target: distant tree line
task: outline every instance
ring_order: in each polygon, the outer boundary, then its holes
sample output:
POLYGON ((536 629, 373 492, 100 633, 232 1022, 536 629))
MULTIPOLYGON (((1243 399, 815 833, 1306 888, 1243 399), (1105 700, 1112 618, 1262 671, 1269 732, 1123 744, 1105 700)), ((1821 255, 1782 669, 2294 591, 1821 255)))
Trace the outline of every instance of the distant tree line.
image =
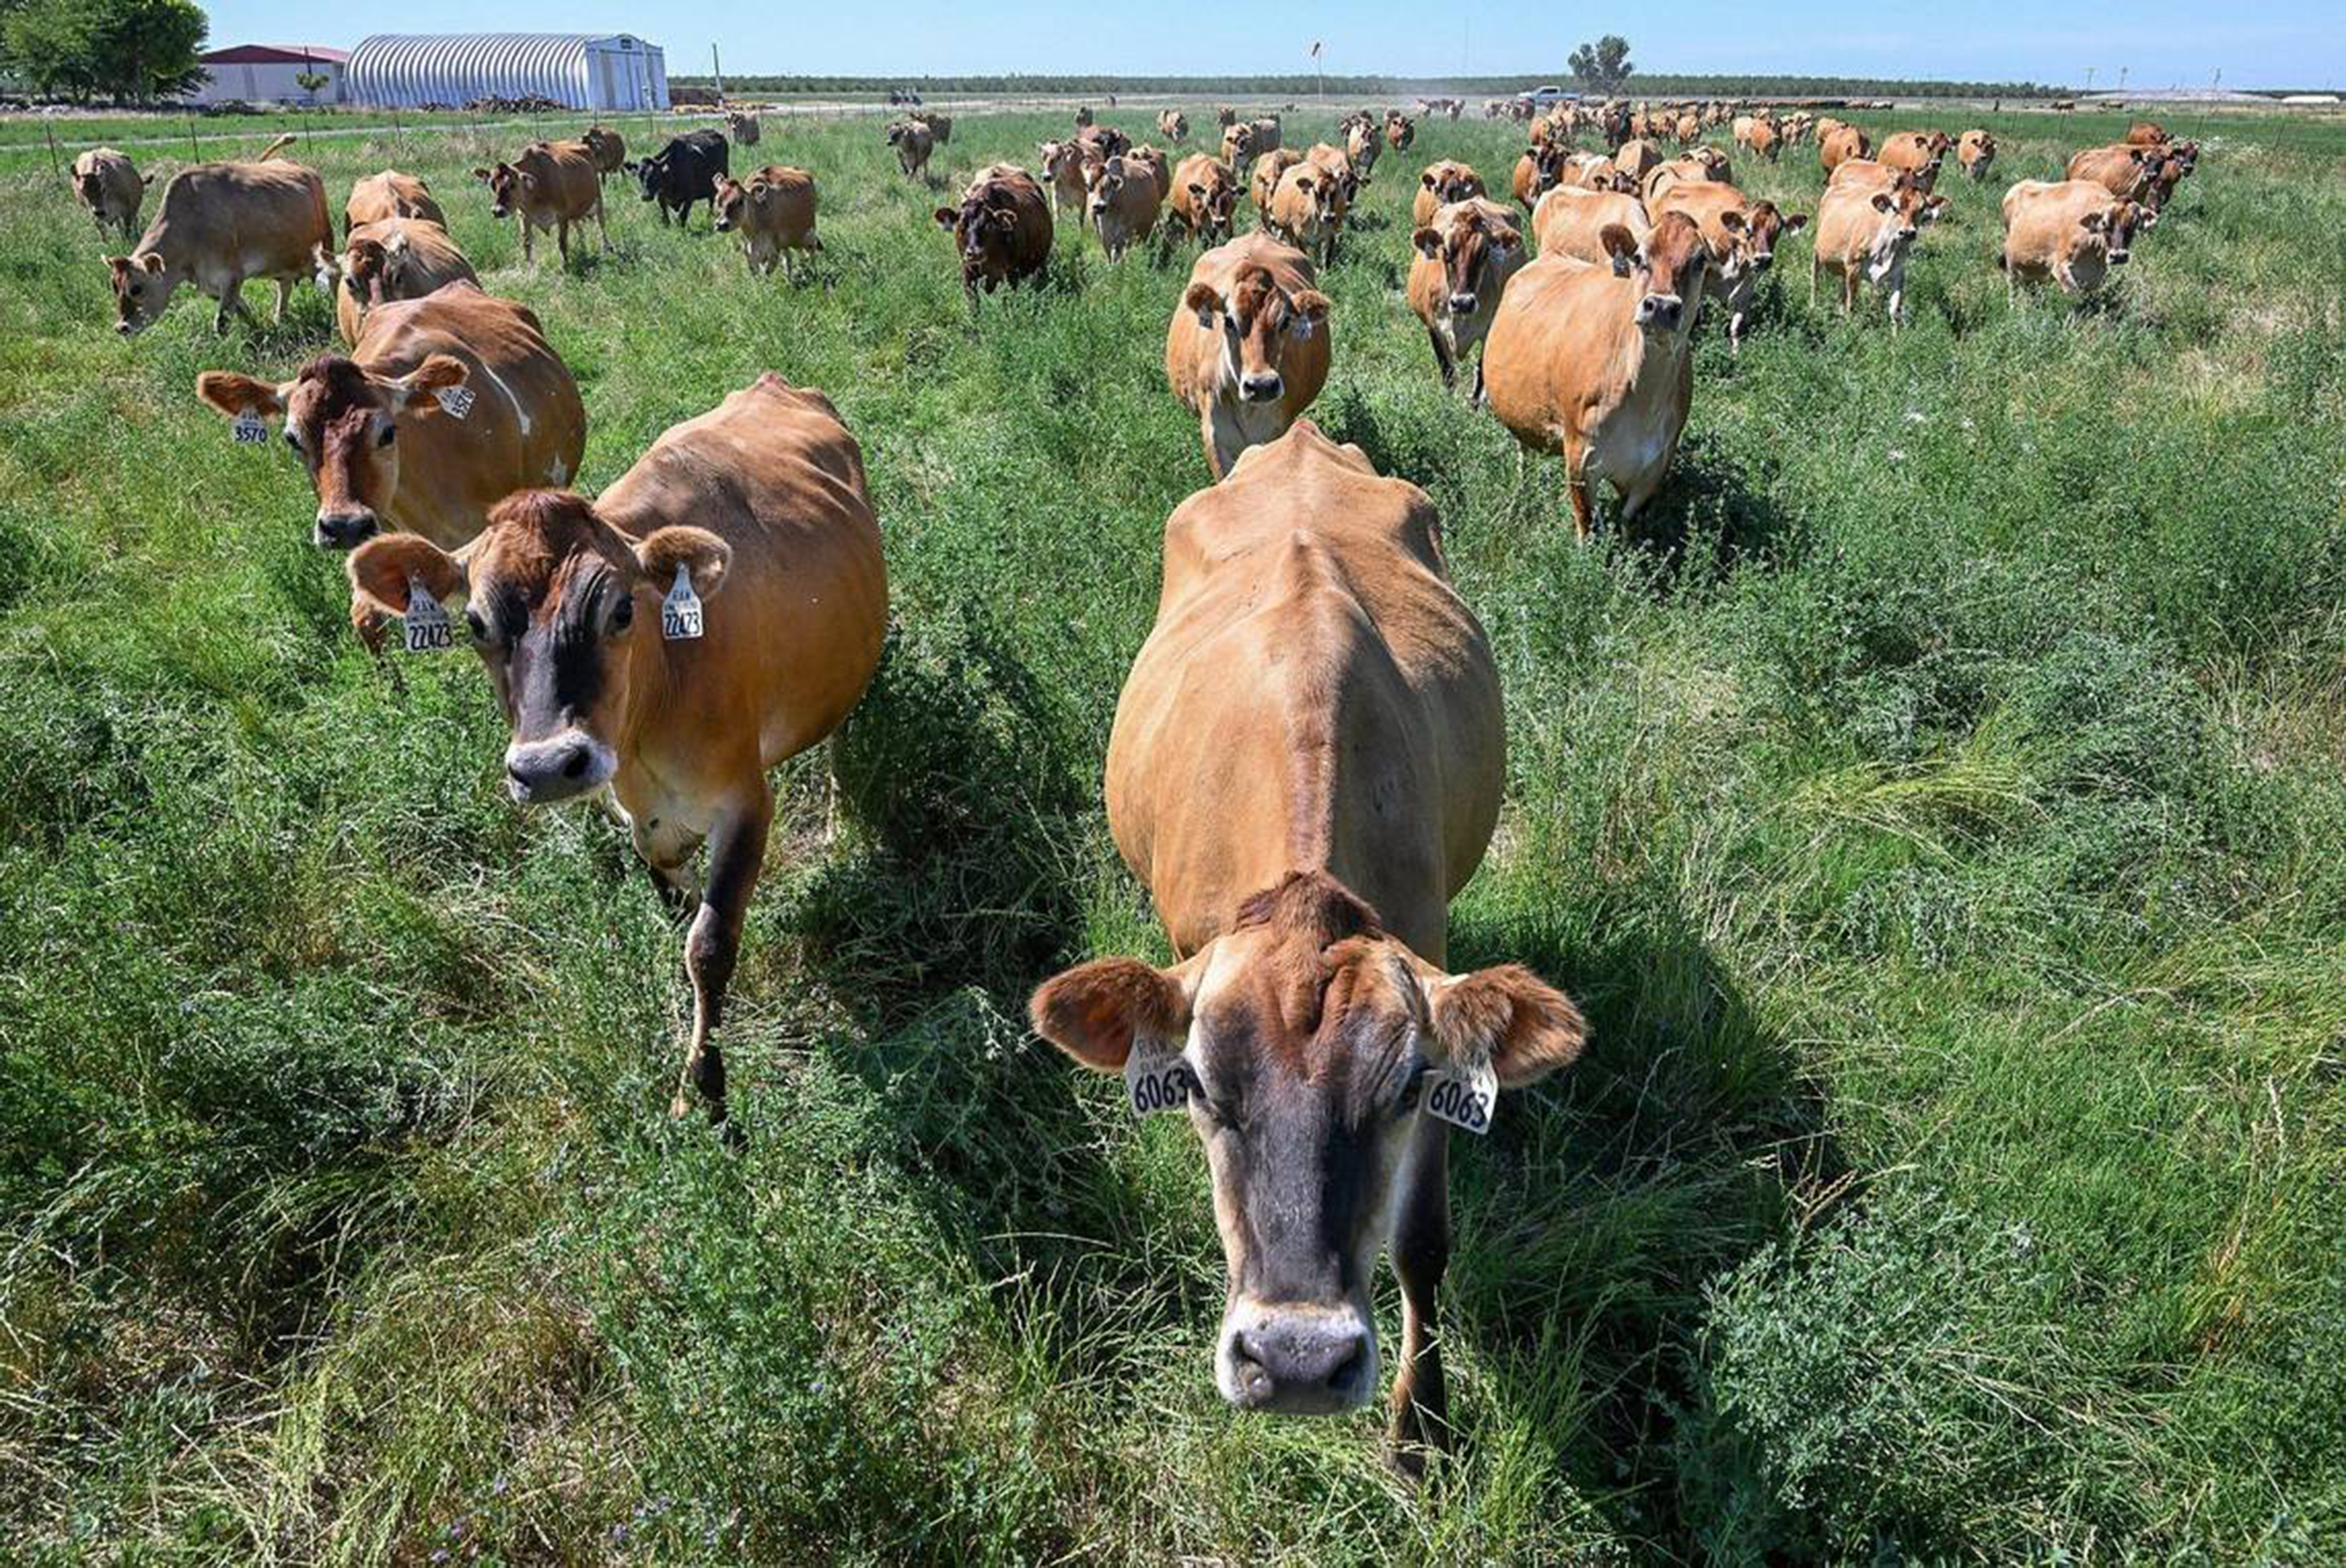
POLYGON ((193 0, 0 0, 0 74, 37 96, 85 102, 99 97, 134 103, 177 96, 199 84, 204 75, 196 60, 208 36, 208 18, 193 0))
MULTIPOLYGON (((1573 71, 1559 68, 1501 76, 1431 77, 1289 75, 1206 76, 1127 76, 1103 75, 983 75, 944 76, 901 76, 726 74, 725 86, 729 95, 805 95, 883 97, 892 88, 909 87, 925 96, 1195 96, 1301 97, 1322 91, 1344 98, 1398 101, 1419 96, 1500 97, 1545 84, 1576 86, 1573 71)), ((1640 68, 1623 91, 1642 97, 1974 97, 2023 99, 2075 96, 2076 88, 2026 82, 1993 82, 1826 76, 1648 74, 1640 68)), ((671 86, 714 87, 714 78, 705 76, 671 76, 671 86)))

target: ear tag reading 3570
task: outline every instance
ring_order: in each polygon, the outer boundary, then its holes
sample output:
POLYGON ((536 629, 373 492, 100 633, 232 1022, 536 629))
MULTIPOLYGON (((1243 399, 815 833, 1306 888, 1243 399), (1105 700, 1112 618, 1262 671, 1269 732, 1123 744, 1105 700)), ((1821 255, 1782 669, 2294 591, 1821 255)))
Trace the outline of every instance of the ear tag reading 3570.
POLYGON ((269 435, 268 426, 261 417, 249 410, 236 415, 231 424, 233 439, 237 444, 256 444, 267 443, 269 435))
POLYGON ((662 602, 662 636, 668 640, 693 640, 703 636, 703 610, 701 601, 693 590, 688 566, 679 563, 673 585, 662 602))
POLYGON ((410 577, 410 595, 404 616, 404 647, 409 654, 448 650, 454 644, 451 620, 444 607, 417 579, 410 577))
POLYGON ((1195 1085, 1188 1064, 1179 1054, 1158 1050, 1152 1044, 1136 1040, 1125 1061, 1124 1078, 1127 1104, 1133 1115, 1141 1117, 1185 1110, 1195 1085))
POLYGON ((441 409, 450 417, 461 421, 466 417, 474 401, 474 394, 469 387, 458 385, 437 389, 434 394, 441 409))
POLYGON ((1419 1108, 1421 1113, 1477 1135, 1487 1134, 1494 1118, 1498 1084, 1495 1068, 1486 1060, 1472 1070, 1429 1068, 1424 1076, 1419 1108))

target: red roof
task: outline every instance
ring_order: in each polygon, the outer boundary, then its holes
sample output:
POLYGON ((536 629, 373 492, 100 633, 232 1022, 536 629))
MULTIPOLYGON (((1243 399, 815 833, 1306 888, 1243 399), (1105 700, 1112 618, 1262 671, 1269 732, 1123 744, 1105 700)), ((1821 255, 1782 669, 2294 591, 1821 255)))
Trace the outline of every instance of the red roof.
POLYGON ((350 52, 320 46, 292 45, 289 46, 245 45, 211 51, 199 56, 199 64, 209 66, 222 65, 287 64, 317 63, 340 65, 347 62, 350 52))

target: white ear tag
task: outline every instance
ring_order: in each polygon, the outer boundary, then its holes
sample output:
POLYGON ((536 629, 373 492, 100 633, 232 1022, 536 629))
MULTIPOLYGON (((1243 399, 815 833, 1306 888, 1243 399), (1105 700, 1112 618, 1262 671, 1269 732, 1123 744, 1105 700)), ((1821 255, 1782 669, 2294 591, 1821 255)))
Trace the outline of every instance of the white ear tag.
POLYGON ((231 424, 233 439, 237 444, 257 444, 266 443, 269 437, 269 430, 264 419, 249 410, 236 415, 231 424))
POLYGON ((434 395, 443 412, 453 418, 461 421, 466 417, 474 401, 474 394, 469 387, 457 385, 437 389, 434 395))
POLYGON ((404 615, 404 647, 409 654, 448 650, 454 644, 451 620, 445 609, 417 578, 411 576, 409 599, 404 615))
POLYGON ((693 640, 703 636, 703 605, 693 589, 688 566, 679 563, 673 585, 662 602, 662 636, 668 640, 693 640))
POLYGON ((1429 1068, 1424 1076, 1419 1107, 1421 1113, 1478 1135, 1487 1134, 1494 1121, 1499 1084, 1495 1069, 1486 1059, 1477 1068, 1462 1073, 1453 1069, 1429 1068))
POLYGON ((1123 1076, 1128 1107, 1134 1115, 1141 1117, 1185 1110, 1196 1084, 1184 1058, 1136 1039, 1126 1061, 1123 1076))

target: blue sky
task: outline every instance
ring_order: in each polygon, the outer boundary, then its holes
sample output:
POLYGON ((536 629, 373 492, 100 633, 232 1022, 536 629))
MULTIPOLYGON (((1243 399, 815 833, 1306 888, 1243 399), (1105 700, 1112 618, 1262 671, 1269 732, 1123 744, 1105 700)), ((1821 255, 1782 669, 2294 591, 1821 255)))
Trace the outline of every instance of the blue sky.
MULTIPOLYGON (((664 46, 671 73, 705 73, 713 41, 729 71, 899 75, 1015 72, 1201 75, 1310 70, 1309 42, 1324 39, 1330 72, 1418 76, 1556 74, 1575 42, 1611 30, 1625 34, 1645 69, 2057 81, 2114 87, 2123 66, 2134 86, 2205 85, 2218 66, 2226 86, 2346 87, 2346 28, 2335 0, 2224 5, 2201 0, 2132 0, 2119 6, 2063 3, 2021 8, 1957 4, 1831 6, 1794 0, 1686 0, 1663 11, 1570 12, 1534 0, 1186 0, 1148 6, 1017 0, 974 5, 948 0, 872 0, 845 6, 718 3, 658 5, 638 0, 513 0, 489 6, 455 0, 405 0, 370 22, 404 31, 627 31, 664 46), (2024 21, 2009 28, 1982 25, 1999 11, 2024 21)), ((367 16, 365 10, 287 9, 280 0, 211 0, 212 43, 307 41, 348 48, 359 32, 301 37, 320 21, 367 16)))

